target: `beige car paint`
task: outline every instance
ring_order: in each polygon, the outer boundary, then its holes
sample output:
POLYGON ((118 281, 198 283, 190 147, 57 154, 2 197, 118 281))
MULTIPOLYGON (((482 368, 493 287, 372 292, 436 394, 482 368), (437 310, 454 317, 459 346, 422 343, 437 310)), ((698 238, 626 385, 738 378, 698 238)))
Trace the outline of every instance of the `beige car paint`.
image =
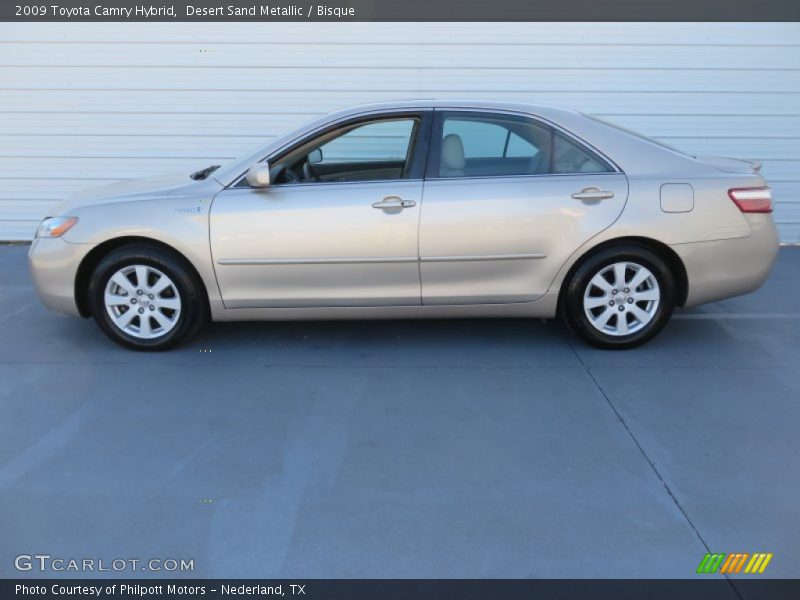
POLYGON ((764 185, 763 178, 743 163, 722 161, 715 165, 671 152, 572 111, 512 103, 408 101, 358 107, 323 117, 222 168, 203 181, 190 181, 188 175, 117 184, 74 196, 48 216, 77 216, 80 222, 62 238, 34 240, 29 255, 34 281, 44 304, 57 311, 77 316, 75 280, 80 264, 91 253, 124 238, 154 240, 174 248, 192 264, 204 282, 213 320, 442 317, 447 316, 555 316, 559 290, 572 266, 594 247, 620 238, 643 237, 668 245, 681 259, 688 276, 688 306, 752 291, 764 281, 776 257, 778 241, 771 215, 743 215, 725 194, 728 188, 764 185), (490 182, 443 180, 423 183, 414 181, 344 184, 359 192, 340 201, 343 213, 321 206, 314 208, 312 185, 300 205, 286 208, 294 195, 288 186, 244 191, 228 189, 250 168, 297 140, 353 115, 441 108, 515 112, 530 115, 570 132, 613 160, 624 174, 491 178, 490 182), (660 187, 666 183, 690 184, 694 190, 694 209, 687 212, 664 213, 660 204, 660 187), (555 198, 563 186, 564 193, 590 185, 613 189, 614 197, 591 207, 566 195, 561 207, 555 198), (500 201, 496 214, 485 200, 480 207, 451 196, 460 186, 473 194, 482 186, 492 190, 500 201), (417 201, 415 206, 391 215, 370 206, 390 194, 417 201), (522 199, 526 188, 548 187, 552 196, 542 204, 522 199), (278 207, 279 225, 256 211, 258 205, 278 207), (419 249, 414 248, 413 224, 421 219, 419 249), (414 281, 413 272, 421 272, 422 290, 414 281), (275 238, 259 239, 264 227, 275 238), (248 258, 253 264, 224 263, 248 258), (363 212, 352 203, 364 201, 363 212), (423 305, 426 286, 430 303, 423 305))
POLYGON ((452 304, 530 302, 545 294, 558 271, 574 250, 612 224, 622 212, 628 193, 627 179, 620 173, 537 175, 514 177, 458 178, 426 181, 422 207, 422 220, 420 226, 420 265, 424 304, 452 304), (613 193, 613 197, 601 200, 577 200, 570 196, 589 187, 613 193), (463 260, 470 257, 496 257, 492 260, 463 260))
POLYGON ((210 233, 212 253, 225 306, 232 309, 265 307, 421 305, 421 294, 418 261, 418 232, 423 181, 399 180, 387 182, 276 185, 270 188, 232 188, 220 192, 213 203, 210 233), (373 204, 388 197, 400 198, 415 205, 400 210, 373 208, 373 204))

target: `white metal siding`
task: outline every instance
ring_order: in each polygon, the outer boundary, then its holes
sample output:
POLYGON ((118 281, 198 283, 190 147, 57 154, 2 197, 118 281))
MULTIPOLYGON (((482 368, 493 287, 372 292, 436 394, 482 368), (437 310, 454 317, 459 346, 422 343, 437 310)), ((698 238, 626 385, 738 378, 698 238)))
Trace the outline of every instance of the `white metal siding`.
POLYGON ((418 97, 498 98, 573 107, 637 130, 691 153, 761 159, 777 200, 776 216, 783 241, 800 242, 800 24, 530 23, 280 23, 270 24, 72 23, 66 24, 2 23, 0 33, 0 240, 28 239, 53 202, 78 189, 114 180, 175 171, 190 171, 231 158, 285 130, 331 109, 372 100, 418 97))

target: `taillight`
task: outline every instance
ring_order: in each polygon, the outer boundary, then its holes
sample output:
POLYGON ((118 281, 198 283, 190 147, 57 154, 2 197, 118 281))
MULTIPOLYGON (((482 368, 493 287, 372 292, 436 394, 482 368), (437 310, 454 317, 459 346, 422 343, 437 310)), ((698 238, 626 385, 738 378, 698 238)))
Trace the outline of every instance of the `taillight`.
POLYGON ((743 213, 771 213, 773 209, 772 197, 770 188, 766 187, 754 187, 750 188, 734 188, 728 190, 728 195, 743 213))

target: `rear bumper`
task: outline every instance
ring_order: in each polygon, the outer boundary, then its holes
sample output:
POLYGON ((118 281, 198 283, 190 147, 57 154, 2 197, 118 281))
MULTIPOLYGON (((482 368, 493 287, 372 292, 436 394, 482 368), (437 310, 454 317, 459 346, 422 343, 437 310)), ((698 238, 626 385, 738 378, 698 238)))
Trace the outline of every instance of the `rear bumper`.
POLYGON ((679 244, 671 246, 683 262, 687 272, 688 292, 685 306, 690 307, 751 292, 759 288, 767 278, 775 262, 779 247, 779 239, 771 214, 748 214, 746 216, 752 232, 748 237, 714 241, 679 244))
POLYGON ((78 269, 82 260, 95 244, 77 244, 69 243, 60 238, 38 238, 33 241, 28 254, 29 267, 36 290, 43 304, 50 309, 56 312, 72 316, 80 316, 75 299, 75 282, 78 269))

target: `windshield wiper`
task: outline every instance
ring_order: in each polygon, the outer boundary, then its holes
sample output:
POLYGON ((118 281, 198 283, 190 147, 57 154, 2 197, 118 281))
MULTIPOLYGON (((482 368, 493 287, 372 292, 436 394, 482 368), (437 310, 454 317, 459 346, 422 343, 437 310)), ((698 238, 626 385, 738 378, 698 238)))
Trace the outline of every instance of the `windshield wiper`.
POLYGON ((194 180, 201 180, 205 179, 214 171, 220 167, 220 165, 212 165, 201 170, 194 172, 190 177, 194 180))

